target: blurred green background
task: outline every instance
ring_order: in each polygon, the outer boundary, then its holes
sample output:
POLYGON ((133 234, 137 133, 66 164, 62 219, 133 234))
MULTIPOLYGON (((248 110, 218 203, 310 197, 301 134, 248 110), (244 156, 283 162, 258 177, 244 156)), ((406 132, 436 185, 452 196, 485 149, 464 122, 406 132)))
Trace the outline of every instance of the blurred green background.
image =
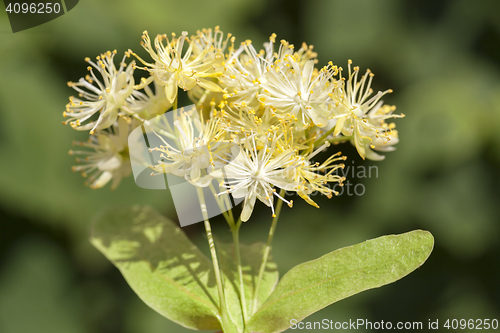
MULTIPOLYGON (((362 318, 373 321, 419 321, 455 319, 500 319, 500 176, 500 35, 500 1, 396 1, 343 1, 251 0, 229 1, 112 1, 82 0, 71 12, 44 25, 12 35, 6 13, 0 16, 0 333, 133 333, 188 332, 147 308, 130 289, 121 276, 88 241, 90 219, 103 208, 115 204, 149 203, 175 220, 172 200, 168 191, 142 190, 129 177, 115 191, 86 189, 80 176, 70 171, 73 159, 67 155, 72 141, 86 136, 60 124, 67 99, 74 92, 65 84, 86 74, 84 57, 115 49, 120 53, 130 48, 144 54, 139 44, 143 29, 152 35, 218 26, 235 35, 238 43, 248 38, 261 45, 273 31, 298 46, 304 41, 315 46, 321 66, 330 60, 345 68, 349 57, 363 69, 369 68, 375 73, 374 90, 394 89, 394 93, 384 99, 408 116, 397 122, 401 143, 381 162, 361 161, 349 144, 342 146, 348 165, 378 166, 378 178, 350 180, 365 185, 365 195, 319 200, 319 211, 296 199, 294 209, 284 208, 272 250, 281 274, 298 264, 342 247, 387 234, 404 232, 419 228, 431 231, 435 235, 436 249, 422 268, 396 283, 352 297, 324 309, 306 320, 330 319, 336 321, 362 318)), ((270 212, 262 205, 243 229, 243 241, 265 240, 270 222, 270 212)), ((190 237, 205 247, 202 224, 184 228, 190 237)), ((221 240, 229 237, 229 230, 222 220, 214 220, 215 232, 221 240)))

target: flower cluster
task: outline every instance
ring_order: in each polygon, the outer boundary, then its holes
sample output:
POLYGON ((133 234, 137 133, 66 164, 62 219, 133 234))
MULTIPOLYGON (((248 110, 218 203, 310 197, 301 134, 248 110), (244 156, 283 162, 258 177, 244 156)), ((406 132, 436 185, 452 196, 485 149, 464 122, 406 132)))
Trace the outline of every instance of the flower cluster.
POLYGON ((145 121, 163 113, 171 107, 163 92, 155 87, 154 93, 150 86, 155 84, 152 79, 143 78, 140 83, 136 85, 134 80, 135 62, 125 63, 131 54, 126 52, 117 69, 114 60, 117 51, 108 51, 96 57, 96 63, 89 58, 84 59, 89 65, 86 69, 91 73, 75 82, 68 82, 68 86, 76 90, 78 97, 71 96, 63 114, 66 119, 63 124, 69 124, 73 129, 81 131, 89 131, 90 136, 87 142, 76 142, 72 144, 88 148, 87 150, 70 150, 69 155, 77 155, 76 161, 78 165, 73 166, 73 171, 80 171, 84 177, 89 177, 85 184, 95 189, 105 186, 108 182, 112 181, 112 189, 116 188, 124 176, 130 175, 131 171, 128 147, 128 136, 133 129, 145 121))
POLYGON ((68 85, 78 91, 78 98, 72 96, 64 114, 73 129, 90 131, 90 142, 79 144, 94 150, 71 153, 89 155, 75 169, 87 174, 93 172, 88 184, 97 189, 112 179, 114 187, 128 171, 126 136, 132 129, 173 108, 177 109, 179 89, 184 90, 196 106, 195 110, 176 109, 172 125, 163 130, 173 141, 152 149, 162 154, 156 165, 150 165, 154 173, 170 173, 184 178, 196 186, 207 186, 213 178, 219 180, 223 191, 219 195, 230 193, 235 198, 244 198, 241 220, 249 220, 257 199, 270 207, 274 216, 274 200, 281 200, 291 206, 293 202, 284 197, 285 192, 293 191, 312 206, 319 207, 310 197, 316 191, 330 198, 337 193, 332 188, 344 180, 336 171, 346 157, 335 151, 321 161, 315 161, 328 151, 331 144, 350 141, 363 159, 381 160, 385 157, 375 152, 392 151, 399 138, 394 123, 387 123, 388 119, 404 116, 393 114, 395 107, 383 104, 381 98, 392 90, 374 92, 371 87, 373 75, 369 69, 362 76, 349 59, 347 76, 343 75, 344 70, 331 62, 322 67, 317 67, 317 56, 312 47, 304 44, 298 49, 286 41, 277 42, 274 33, 259 51, 248 39, 235 47, 235 37, 216 28, 202 30, 191 36, 185 31, 179 36, 156 35, 153 42, 147 32, 143 33, 141 44, 149 56, 150 61, 128 49, 118 68, 113 64, 116 52, 108 52, 97 57, 97 63, 88 59, 90 75, 68 85), (137 85, 134 80, 135 69, 146 75, 137 85), (125 63, 132 55, 136 60, 125 63), (214 167, 217 162, 223 167, 214 167))

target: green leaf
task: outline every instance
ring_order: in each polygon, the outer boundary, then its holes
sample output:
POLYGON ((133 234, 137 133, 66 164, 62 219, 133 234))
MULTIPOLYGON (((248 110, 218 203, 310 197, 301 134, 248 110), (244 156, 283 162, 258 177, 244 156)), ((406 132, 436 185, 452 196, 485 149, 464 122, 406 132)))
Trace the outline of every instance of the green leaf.
POLYGON ((213 330, 222 329, 219 322, 218 299, 214 275, 211 263, 174 223, 147 206, 133 206, 106 210, 95 219, 92 228, 91 242, 98 249, 120 270, 130 286, 146 304, 164 316, 177 323, 189 328, 203 330, 213 330))
MULTIPOLYGON (((258 294, 254 295, 265 245, 262 241, 249 245, 240 244, 240 248, 244 287, 246 305, 245 306, 248 315, 250 315, 254 296, 257 300, 257 306, 261 305, 273 291, 279 279, 279 274, 276 263, 272 259, 271 255, 269 255, 265 270, 263 275, 258 294)), ((234 244, 216 243, 219 259, 220 266, 224 276, 225 282, 226 303, 232 320, 236 323, 238 328, 243 332, 243 318, 240 300, 240 287, 237 266, 236 254, 234 250, 234 244)))
POLYGON ((268 299, 250 320, 246 328, 246 332, 259 332, 274 333, 281 332, 290 327, 290 320, 295 319, 299 321, 311 314, 335 302, 360 292, 385 285, 395 281, 405 276, 423 264, 430 254, 433 248, 434 242, 433 236, 427 231, 417 230, 405 234, 385 236, 334 251, 319 258, 299 265, 293 268, 284 276, 268 299))

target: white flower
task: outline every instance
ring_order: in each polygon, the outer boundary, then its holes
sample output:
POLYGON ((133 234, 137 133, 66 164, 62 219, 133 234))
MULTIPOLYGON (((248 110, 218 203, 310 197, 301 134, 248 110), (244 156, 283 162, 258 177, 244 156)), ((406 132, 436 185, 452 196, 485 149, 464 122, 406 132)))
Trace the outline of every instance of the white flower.
POLYGON ((242 103, 254 107, 258 107, 258 101, 256 98, 264 89, 260 84, 266 82, 265 74, 276 59, 281 61, 284 57, 293 55, 302 69, 306 62, 312 59, 316 64, 316 53, 312 51, 313 47, 308 46, 304 43, 298 51, 294 53, 294 47, 282 39, 277 53, 274 52, 274 46, 276 38, 276 34, 272 34, 269 39, 269 42, 264 44, 264 48, 257 52, 250 40, 241 43, 239 49, 232 53, 226 62, 225 73, 220 79, 220 83, 229 91, 224 95, 228 102, 239 107, 242 103))
POLYGON ((392 90, 380 91, 376 94, 372 96, 373 92, 371 88, 371 84, 374 74, 369 70, 362 76, 360 81, 358 82, 359 67, 354 67, 353 72, 351 69, 352 60, 348 61, 349 76, 346 84, 343 78, 335 83, 340 86, 333 93, 333 98, 336 102, 336 106, 334 110, 337 121, 333 135, 336 136, 341 133, 346 136, 350 137, 358 152, 363 159, 367 156, 367 148, 375 145, 371 142, 381 136, 386 137, 388 133, 386 130, 388 125, 384 121, 389 118, 404 117, 404 115, 396 115, 392 114, 396 107, 385 106, 380 99, 386 94, 392 92, 392 90))
POLYGON ((219 26, 215 26, 214 30, 210 29, 203 29, 197 32, 196 38, 194 38, 193 55, 197 56, 204 53, 207 49, 211 51, 206 55, 212 59, 207 59, 208 61, 212 61, 214 66, 216 66, 217 70, 223 69, 217 67, 222 66, 224 58, 224 53, 227 49, 229 55, 234 51, 234 42, 235 38, 230 32, 224 38, 224 33, 220 30, 219 26))
POLYGON ((267 135, 267 131, 273 126, 277 125, 280 121, 280 119, 276 117, 270 107, 259 107, 255 109, 248 106, 243 101, 240 106, 228 105, 224 108, 222 114, 228 121, 228 132, 239 134, 252 133, 258 136, 267 135))
POLYGON ((91 138, 86 142, 74 142, 74 144, 83 147, 90 148, 90 150, 70 151, 69 155, 75 155, 86 156, 83 158, 77 158, 76 161, 82 164, 71 167, 73 171, 80 171, 84 177, 90 176, 85 184, 94 189, 100 188, 106 185, 110 181, 113 179, 111 189, 115 189, 119 184, 122 178, 128 176, 131 172, 131 168, 127 144, 128 136, 131 127, 128 119, 120 117, 117 122, 110 127, 110 131, 99 131, 89 137, 91 138))
POLYGON ((220 150, 227 149, 227 145, 223 145, 219 144, 225 131, 222 125, 219 117, 213 117, 207 122, 200 120, 195 107, 190 107, 172 111, 173 117, 171 122, 164 116, 155 118, 152 122, 155 126, 153 127, 156 135, 162 140, 163 145, 150 149, 150 151, 160 152, 160 160, 151 168, 158 173, 170 173, 177 176, 182 177, 196 185, 203 186, 208 185, 211 178, 208 173, 214 169, 220 158, 227 158, 219 156, 220 150), (160 120, 155 122, 156 118, 160 120))
POLYGON ((273 62, 274 56, 273 51, 276 35, 272 34, 269 39, 269 43, 264 44, 265 49, 261 50, 258 53, 249 39, 241 43, 241 46, 227 59, 226 63, 225 71, 220 80, 221 85, 225 87, 229 92, 223 96, 231 103, 238 106, 242 103, 254 106, 253 102, 260 90, 259 82, 267 70, 268 64, 273 62))
POLYGON ((297 51, 294 54, 296 59, 298 59, 298 61, 299 65, 302 69, 309 60, 313 60, 314 63, 317 64, 318 60, 316 59, 317 55, 317 53, 313 51, 313 46, 311 45, 308 46, 306 43, 302 43, 301 48, 297 51))
POLYGON ((300 157, 300 161, 299 165, 295 171, 294 179, 302 184, 301 189, 297 191, 297 194, 308 203, 317 208, 319 207, 310 197, 311 193, 318 192, 326 196, 330 199, 334 195, 338 195, 338 192, 331 188, 330 187, 331 183, 337 183, 340 187, 345 179, 344 177, 340 177, 335 171, 341 168, 344 168, 344 164, 334 164, 335 162, 346 160, 346 156, 341 156, 341 152, 332 155, 322 163, 312 161, 313 157, 330 146, 329 142, 326 142, 311 153, 307 153, 300 157))
POLYGON ((97 64, 92 61, 88 58, 84 59, 92 66, 88 67, 90 74, 76 82, 68 82, 68 86, 73 88, 79 93, 79 97, 70 97, 70 101, 67 105, 66 110, 63 114, 64 117, 71 117, 64 124, 69 123, 74 129, 81 130, 89 130, 92 135, 94 131, 110 127, 117 119, 119 110, 123 105, 128 97, 132 94, 134 87, 134 80, 133 73, 134 61, 127 66, 124 58, 129 56, 128 51, 125 55, 117 70, 113 61, 116 51, 111 52, 109 51, 97 57, 97 64), (94 73, 94 69, 98 71, 102 77, 102 83, 94 73), (96 114, 100 115, 96 121, 91 118, 96 114), (82 124, 88 120, 91 120, 88 124, 82 124))
POLYGON ((197 85, 211 91, 221 91, 220 86, 210 79, 216 78, 223 73, 216 71, 216 66, 223 62, 224 58, 222 50, 216 49, 212 44, 208 44, 204 39, 205 35, 190 38, 187 38, 187 32, 183 32, 179 38, 176 38, 174 33, 171 42, 166 35, 156 35, 154 49, 147 31, 144 31, 141 44, 154 60, 154 63, 148 63, 132 52, 132 54, 148 67, 142 68, 153 74, 156 81, 164 87, 165 94, 169 102, 172 104, 177 97, 178 89, 188 90, 192 89, 197 85), (188 42, 188 49, 183 53, 184 43, 188 42), (162 43, 166 40, 166 46, 162 43))
POLYGON ((166 112, 172 105, 167 99, 161 86, 159 86, 154 80, 154 93, 149 85, 152 81, 153 77, 146 79, 143 78, 141 85, 136 86, 130 97, 126 101, 126 105, 123 107, 128 109, 131 113, 135 113, 143 119, 151 119, 166 112), (142 88, 144 92, 138 90, 142 88))
POLYGON ((272 106, 278 116, 287 114, 291 114, 297 118, 297 129, 300 130, 315 125, 319 127, 325 126, 332 114, 331 101, 330 96, 333 91, 334 87, 331 83, 331 78, 338 73, 337 67, 330 63, 329 65, 324 67, 317 73, 314 68, 314 60, 309 60, 301 67, 297 56, 286 55, 283 59, 276 60, 266 73, 262 83, 263 93, 258 98, 260 102, 266 105, 272 106))
POLYGON ((380 132, 372 137, 371 138, 371 143, 366 143, 364 148, 365 150, 365 155, 367 159, 379 161, 385 159, 384 155, 377 154, 376 151, 383 152, 387 152, 394 151, 396 148, 393 146, 399 142, 398 136, 398 132, 390 128, 393 124, 384 124, 388 127, 382 132, 380 132))
POLYGON ((296 190, 301 184, 288 178, 289 171, 297 167, 296 151, 288 149, 279 153, 276 148, 277 137, 276 134, 269 134, 268 139, 269 144, 258 150, 253 134, 237 149, 232 154, 237 157, 231 162, 221 170, 217 170, 214 176, 218 178, 225 178, 226 180, 222 187, 227 188, 227 192, 232 194, 234 198, 245 198, 241 215, 241 220, 244 222, 250 218, 257 198, 272 209, 273 216, 275 216, 274 212, 273 197, 276 196, 291 206, 292 204, 277 193, 275 187, 287 190, 296 190))
POLYGON ((221 102, 224 102, 223 92, 214 92, 203 88, 199 86, 197 86, 187 92, 189 99, 195 104, 197 109, 201 112, 208 118, 210 112, 215 105, 220 105, 221 102))

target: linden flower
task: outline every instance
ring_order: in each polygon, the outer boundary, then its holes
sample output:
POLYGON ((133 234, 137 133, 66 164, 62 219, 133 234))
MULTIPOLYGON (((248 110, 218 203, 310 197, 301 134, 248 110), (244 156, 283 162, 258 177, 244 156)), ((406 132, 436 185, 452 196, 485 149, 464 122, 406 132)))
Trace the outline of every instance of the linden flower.
POLYGON ((233 155, 238 155, 235 159, 223 168, 224 174, 221 169, 216 171, 213 176, 217 178, 224 178, 227 180, 221 185, 227 189, 226 193, 231 193, 234 198, 244 198, 244 202, 241 217, 243 223, 249 219, 253 211, 255 204, 257 198, 271 208, 273 216, 275 216, 273 201, 273 197, 276 196, 285 202, 291 207, 294 202, 285 199, 277 193, 275 187, 295 191, 301 184, 286 177, 289 171, 297 167, 295 152, 293 149, 287 149, 278 154, 276 147, 277 135, 274 133, 268 135, 268 140, 269 144, 258 150, 254 135, 250 135, 246 141, 246 145, 239 145, 239 151, 233 151, 233 155))
POLYGON ((282 116, 285 114, 291 114, 297 118, 297 123, 296 125, 298 130, 304 129, 314 125, 321 127, 326 126, 328 119, 332 114, 330 96, 334 89, 330 79, 338 73, 338 68, 331 63, 327 66, 323 67, 315 76, 314 71, 314 60, 307 60, 302 68, 299 64, 300 59, 296 56, 287 55, 281 60, 277 60, 265 74, 266 81, 261 85, 264 91, 258 98, 261 103, 271 106, 275 109, 277 116, 282 116))
POLYGON ((118 69, 116 68, 113 60, 117 50, 97 56, 97 64, 92 61, 88 58, 84 59, 91 65, 87 68, 91 73, 84 78, 80 78, 79 82, 68 82, 68 86, 76 90, 79 94, 79 98, 70 97, 63 116, 70 117, 64 124, 69 123, 74 129, 81 130, 90 130, 91 135, 95 131, 109 127, 116 121, 120 110, 126 100, 132 93, 134 89, 134 82, 133 71, 134 61, 127 66, 124 59, 130 55, 127 52, 122 60, 118 69), (96 114, 99 114, 99 118, 84 125, 82 124, 89 119, 96 114), (94 73, 94 69, 98 71, 102 77, 102 82, 98 79, 94 73))
POLYGON ((207 90, 199 86, 197 86, 187 92, 188 98, 195 104, 197 109, 204 114, 208 118, 211 110, 214 105, 219 105, 224 100, 222 92, 215 92, 207 90))
MULTIPOLYGON (((298 51, 294 53, 294 47, 282 39, 278 52, 274 54, 274 47, 276 34, 272 34, 269 38, 269 42, 264 44, 264 48, 257 52, 250 40, 241 43, 241 46, 226 60, 225 74, 219 79, 221 84, 229 91, 224 95, 232 105, 238 106, 245 102, 247 105, 258 106, 256 96, 263 90, 260 84, 266 80, 263 76, 269 70, 269 66, 273 63, 274 59, 283 59, 285 56, 294 54, 301 68, 309 60, 315 58, 317 54, 312 51, 313 47, 303 43, 302 47, 298 51)), ((316 63, 318 60, 312 60, 316 63)))
POLYGON ((150 149, 151 152, 155 151, 160 153, 160 160, 151 168, 157 173, 170 173, 179 177, 183 177, 194 184, 200 186, 204 186, 208 185, 212 178, 208 175, 207 168, 213 169, 219 161, 221 157, 217 155, 220 151, 225 149, 228 145, 221 145, 217 143, 222 140, 225 130, 220 121, 219 117, 213 117, 206 123, 198 118, 196 108, 173 110, 173 128, 164 117, 161 124, 156 124, 155 134, 162 140, 163 145, 150 149), (159 129, 165 129, 161 132, 159 129))
POLYGON ((69 155, 75 155, 86 156, 83 158, 76 158, 76 161, 82 164, 72 167, 72 171, 80 171, 84 177, 90 176, 85 184, 94 190, 102 187, 112 180, 111 189, 115 189, 119 184, 122 178, 128 176, 131 172, 131 167, 129 159, 127 142, 130 129, 129 121, 124 118, 120 117, 117 122, 110 128, 112 132, 104 131, 98 131, 95 135, 91 135, 87 142, 75 142, 72 144, 92 149, 90 150, 74 151, 70 149, 69 155))
POLYGON ((273 126, 277 125, 282 119, 277 118, 270 107, 259 107, 255 109, 247 106, 245 102, 243 102, 239 107, 231 106, 227 106, 223 110, 223 116, 228 122, 228 132, 240 134, 251 133, 258 136, 267 135, 267 131, 273 126))
POLYGON ((234 41, 235 39, 230 32, 224 38, 224 34, 217 25, 214 30, 210 29, 202 29, 201 31, 197 31, 197 35, 194 39, 193 55, 197 56, 204 53, 207 49, 211 51, 206 55, 211 58, 206 61, 213 61, 213 65, 219 70, 223 69, 224 54, 222 53, 227 49, 230 55, 234 50, 234 41))
POLYGON ((220 82, 229 92, 223 96, 238 107, 242 103, 250 105, 255 99, 260 90, 259 82, 267 70, 268 63, 272 63, 274 56, 273 51, 276 34, 272 34, 269 39, 269 43, 264 44, 265 49, 257 52, 249 39, 241 43, 241 46, 230 56, 226 62, 225 73, 220 77, 220 82))
MULTIPOLYGON (((348 63, 349 73, 347 83, 343 84, 343 79, 340 80, 340 86, 332 97, 336 100, 335 117, 337 121, 333 135, 337 136, 341 131, 343 135, 352 137, 352 141, 363 160, 367 155, 367 151, 366 147, 374 148, 372 141, 382 136, 389 140, 388 133, 383 125, 388 118, 404 117, 404 115, 395 115, 391 113, 396 109, 394 107, 384 106, 380 99, 386 94, 392 92, 392 90, 380 91, 372 97, 373 91, 370 86, 374 75, 369 69, 358 83, 359 67, 355 67, 351 72, 351 66, 352 62, 350 59, 348 63)), ((370 153, 370 157, 375 156, 370 153)))
POLYGON ((143 78, 142 83, 138 86, 136 86, 130 97, 126 101, 126 105, 122 108, 127 108, 132 113, 136 113, 142 118, 147 120, 164 113, 172 106, 166 98, 162 88, 161 89, 155 81, 154 84, 154 93, 149 84, 154 80, 152 76, 148 79, 143 78), (142 88, 144 92, 138 90, 142 88))
POLYGON ((197 85, 211 91, 221 91, 220 86, 211 79, 219 77, 223 73, 215 71, 215 66, 218 62, 222 63, 224 58, 221 50, 217 49, 205 41, 202 43, 197 42, 200 36, 187 39, 187 32, 183 32, 179 38, 175 38, 175 34, 172 34, 172 39, 170 42, 166 35, 157 35, 154 43, 156 47, 152 47, 150 38, 146 30, 142 37, 143 40, 142 45, 156 63, 148 63, 132 52, 146 67, 141 68, 153 74, 156 81, 161 85, 165 87, 165 94, 169 102, 172 104, 177 97, 178 89, 188 90, 192 89, 197 85), (183 48, 185 42, 189 43, 188 48, 183 56, 183 48), (165 39, 166 45, 162 44, 165 39), (201 45, 204 49, 199 49, 201 45))
POLYGON ((395 125, 392 123, 389 125, 385 124, 386 128, 385 132, 381 132, 370 138, 372 143, 366 143, 364 148, 367 159, 379 161, 385 159, 384 155, 377 154, 376 151, 385 152, 394 151, 396 148, 392 146, 399 142, 398 135, 398 131, 390 129, 395 125))
MULTIPOLYGON (((298 61, 300 67, 303 68, 305 65, 309 60, 313 60, 314 64, 317 64, 318 60, 316 59, 317 55, 317 53, 313 51, 313 46, 311 45, 308 46, 306 43, 302 43, 302 45, 300 49, 294 53, 294 55, 298 61)), ((292 47, 293 49, 293 44, 292 47)))
POLYGON ((335 172, 340 168, 345 168, 344 164, 332 164, 338 161, 342 161, 346 160, 346 156, 340 156, 341 152, 334 154, 322 163, 310 161, 312 158, 325 149, 330 146, 330 142, 326 142, 321 146, 319 147, 313 152, 300 157, 299 165, 294 171, 295 174, 294 179, 303 185, 301 189, 297 193, 301 198, 314 207, 319 208, 319 206, 309 196, 311 193, 318 192, 326 196, 330 199, 334 195, 338 195, 338 192, 329 187, 330 183, 337 183, 341 186, 345 178, 338 176, 335 172))

